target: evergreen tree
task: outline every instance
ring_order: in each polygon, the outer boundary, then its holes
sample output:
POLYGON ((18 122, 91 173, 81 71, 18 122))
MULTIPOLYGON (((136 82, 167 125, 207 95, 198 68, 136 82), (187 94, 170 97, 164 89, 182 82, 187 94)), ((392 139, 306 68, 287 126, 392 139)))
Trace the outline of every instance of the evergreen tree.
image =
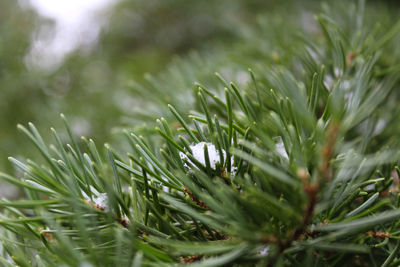
MULTIPOLYGON (((167 266, 185 264, 197 266, 337 266, 397 266, 400 262, 399 252, 400 214, 399 175, 400 143, 396 135, 400 125, 397 87, 400 80, 399 54, 400 22, 384 7, 359 1, 358 5, 346 2, 332 6, 324 5, 315 17, 319 28, 301 28, 301 22, 309 16, 305 12, 284 21, 277 16, 264 21, 260 16, 259 27, 246 31, 247 36, 231 48, 231 67, 215 74, 214 81, 191 80, 191 90, 185 89, 186 81, 211 70, 196 62, 225 61, 222 51, 227 47, 223 45, 208 53, 175 62, 166 73, 147 79, 148 83, 136 88, 143 103, 155 103, 155 111, 163 114, 154 127, 150 124, 130 130, 122 130, 127 146, 117 150, 107 143, 102 150, 93 140, 74 136, 65 117, 61 115, 69 139, 62 138, 53 128, 54 144, 45 142, 33 124, 18 127, 41 153, 45 164, 32 160, 21 161, 14 158, 9 159, 21 172, 20 178, 0 172, 2 179, 23 189, 26 199, 14 201, 2 200, 0 205, 4 210, 1 220, 2 264, 6 266, 125 266, 167 266), (179 82, 185 86, 174 87, 179 82)), ((142 117, 151 118, 155 114, 145 110, 142 117)))

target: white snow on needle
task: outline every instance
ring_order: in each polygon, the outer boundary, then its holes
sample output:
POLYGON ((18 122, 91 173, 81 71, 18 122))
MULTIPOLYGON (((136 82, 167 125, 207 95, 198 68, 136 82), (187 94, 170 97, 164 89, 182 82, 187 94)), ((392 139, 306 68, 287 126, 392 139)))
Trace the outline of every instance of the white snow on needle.
POLYGON ((107 193, 99 193, 95 188, 91 186, 92 198, 91 198, 83 191, 81 192, 86 201, 92 202, 95 207, 99 209, 101 209, 105 211, 109 211, 110 209, 109 210, 108 198, 107 193))
MULTIPOLYGON (((207 142, 199 142, 201 143, 194 144, 189 147, 192 151, 193 157, 198 161, 204 166, 206 167, 206 161, 204 151, 204 147, 206 144, 207 148, 209 157, 210 164, 210 167, 215 170, 216 168, 217 163, 220 163, 220 154, 218 150, 216 148, 214 144, 207 142)), ((234 160, 233 155, 230 160, 231 160, 231 170, 230 174, 234 176, 236 175, 237 167, 234 167, 233 164, 234 160)), ((193 164, 193 162, 189 160, 185 153, 181 152, 179 152, 179 154, 182 160, 186 159, 193 164)), ((224 149, 221 149, 223 156, 224 162, 226 159, 226 153, 224 149)), ((187 165, 184 166, 188 167, 187 165)))

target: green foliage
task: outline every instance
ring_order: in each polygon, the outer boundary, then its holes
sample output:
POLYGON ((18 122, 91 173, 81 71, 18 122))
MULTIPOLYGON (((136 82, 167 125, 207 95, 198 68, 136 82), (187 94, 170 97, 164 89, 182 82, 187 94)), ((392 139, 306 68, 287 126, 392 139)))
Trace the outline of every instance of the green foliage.
MULTIPOLYGON (((24 138, 15 137, 15 125, 20 121, 25 121, 32 114, 38 114, 40 109, 44 104, 42 98, 44 94, 40 90, 36 90, 36 80, 33 73, 27 73, 24 61, 24 55, 29 51, 30 41, 30 34, 36 24, 40 21, 31 10, 21 11, 15 1, 5 1, 0 4, 0 35, 1 39, 0 48, 0 86, 1 90, 0 105, 0 112, 2 128, 0 132, 0 164, 2 167, 7 155, 18 148, 20 143, 26 143, 24 138)), ((41 119, 46 120, 45 115, 41 119)))
MULTIPOLYGON (((37 37, 44 35, 53 36, 55 29, 55 22, 40 18, 25 1, 3 1, 0 5, 0 86, 1 90, 0 107, 0 119, 2 126, 0 133, 0 166, 11 171, 11 166, 6 163, 8 154, 38 157, 30 147, 23 135, 18 135, 15 129, 15 124, 33 122, 40 129, 48 129, 50 125, 62 127, 57 118, 59 113, 69 114, 72 129, 80 135, 95 136, 99 142, 111 141, 110 129, 121 123, 120 117, 142 103, 134 98, 129 86, 133 80, 142 82, 144 73, 149 72, 156 73, 164 69, 174 55, 186 53, 190 49, 199 48, 212 41, 225 42, 236 40, 236 29, 230 26, 234 25, 250 24, 251 12, 256 9, 264 10, 272 5, 263 5, 258 1, 208 1, 207 6, 203 3, 191 3, 181 0, 159 1, 122 1, 113 9, 101 15, 110 20, 109 24, 100 35, 98 42, 91 47, 80 47, 68 56, 62 64, 55 69, 47 71, 38 68, 34 65, 26 66, 29 51, 36 46, 37 37)), ((45 130, 43 134, 45 139, 52 138, 45 130)))
POLYGON ((325 5, 315 18, 320 28, 291 27, 284 33, 277 27, 301 21, 301 17, 293 17, 293 21, 283 21, 277 16, 267 20, 260 16, 258 27, 246 30, 247 37, 233 45, 230 53, 222 54, 224 44, 207 53, 190 56, 171 65, 170 71, 147 79, 147 83, 136 89, 144 103, 156 101, 154 112, 148 110, 136 115, 136 121, 151 118, 158 112, 163 115, 155 124, 122 131, 127 145, 117 150, 107 143, 102 150, 89 138, 76 139, 63 115, 68 141, 52 129, 55 145, 48 145, 33 124, 18 127, 38 149, 45 163, 9 158, 21 172, 20 178, 0 173, 2 179, 24 190, 26 199, 13 201, 2 200, 2 263, 7 264, 8 259, 21 266, 56 266, 62 264, 73 266, 166 266, 185 264, 196 266, 330 266, 336 265, 367 266, 395 266, 399 264, 400 203, 399 192, 399 141, 395 134, 400 124, 397 105, 400 76, 398 70, 400 21, 391 21, 388 10, 367 6, 361 1, 356 5, 347 2, 332 9, 325 5), (209 79, 203 72, 211 70, 198 62, 213 62, 212 67, 229 61, 231 67, 209 79), (251 66, 252 70, 245 71, 244 66, 251 66), (240 52, 242 56, 228 56, 240 52), (386 20, 379 20, 384 13, 386 20))

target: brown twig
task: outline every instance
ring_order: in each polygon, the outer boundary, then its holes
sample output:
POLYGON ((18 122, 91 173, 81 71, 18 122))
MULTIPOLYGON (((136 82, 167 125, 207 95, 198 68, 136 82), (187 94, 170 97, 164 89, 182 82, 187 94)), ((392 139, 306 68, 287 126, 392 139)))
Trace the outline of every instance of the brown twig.
POLYGON ((208 208, 206 204, 203 202, 202 202, 195 197, 193 193, 190 192, 187 188, 183 188, 183 190, 192 200, 193 201, 199 206, 204 208, 208 208))
POLYGON ((367 231, 369 232, 365 233, 367 236, 374 237, 380 239, 390 238, 391 237, 390 233, 381 231, 376 232, 372 231, 367 231))
POLYGON ((294 229, 290 236, 289 240, 282 242, 280 242, 279 247, 281 252, 282 252, 291 245, 292 242, 300 239, 305 236, 309 236, 313 234, 306 231, 306 230, 312 219, 315 207, 318 201, 318 194, 321 188, 322 183, 330 181, 333 175, 333 172, 331 166, 331 161, 333 157, 334 153, 334 148, 337 138, 339 130, 339 124, 333 123, 329 128, 326 142, 321 151, 322 161, 319 168, 320 179, 313 182, 310 181, 310 177, 307 171, 303 169, 299 169, 297 173, 299 177, 303 182, 303 188, 308 200, 304 211, 304 215, 303 219, 301 223, 298 227, 294 229))

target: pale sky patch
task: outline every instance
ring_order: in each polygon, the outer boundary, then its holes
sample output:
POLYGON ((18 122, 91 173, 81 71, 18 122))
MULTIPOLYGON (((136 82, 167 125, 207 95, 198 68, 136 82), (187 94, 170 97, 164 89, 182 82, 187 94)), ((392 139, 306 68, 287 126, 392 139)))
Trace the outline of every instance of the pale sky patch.
POLYGON ((115 0, 29 0, 23 4, 31 5, 42 17, 54 20, 54 28, 49 28, 48 24, 40 27, 34 35, 30 53, 26 56, 26 62, 28 66, 35 67, 50 71, 56 68, 62 63, 65 56, 79 47, 90 47, 96 43, 99 34, 102 28, 108 21, 105 10, 119 1, 115 0))

